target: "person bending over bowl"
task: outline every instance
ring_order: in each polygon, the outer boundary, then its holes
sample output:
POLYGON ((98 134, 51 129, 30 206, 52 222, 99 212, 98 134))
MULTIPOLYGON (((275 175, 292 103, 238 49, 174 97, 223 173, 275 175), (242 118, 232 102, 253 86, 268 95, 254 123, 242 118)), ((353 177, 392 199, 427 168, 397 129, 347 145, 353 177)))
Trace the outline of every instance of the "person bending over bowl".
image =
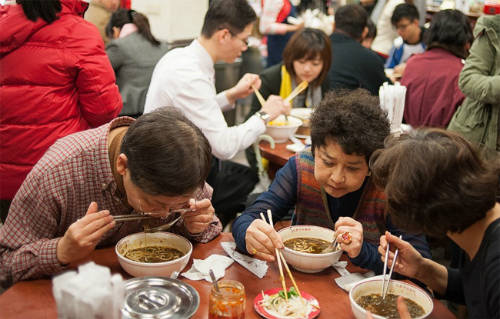
POLYGON ((70 135, 60 139, 51 147, 34 167, 15 196, 6 222, 0 229, 0 282, 4 287, 20 280, 37 278, 58 273, 66 269, 69 264, 86 257, 98 246, 112 245, 124 236, 143 230, 140 222, 115 223, 112 215, 129 214, 140 212, 151 213, 163 218, 155 219, 154 224, 162 224, 175 217, 168 212, 180 207, 192 208, 171 230, 195 241, 206 242, 218 235, 222 229, 210 201, 212 189, 204 182, 210 169, 211 149, 207 140, 199 129, 178 111, 171 107, 158 109, 137 119, 121 117, 97 128, 70 135))
MULTIPOLYGON (((461 136, 456 133, 439 129, 419 129, 401 137, 389 140, 385 149, 376 152, 370 161, 375 183, 384 188, 387 195, 387 203, 388 213, 398 226, 409 231, 420 231, 433 237, 446 236, 465 251, 468 258, 460 269, 447 268, 423 256, 408 243, 388 233, 380 238, 379 253, 384 256, 388 241, 392 251, 399 247, 399 255, 393 271, 420 281, 425 284, 437 294, 447 299, 466 304, 469 318, 500 318, 500 204, 496 202, 499 178, 499 164, 485 161, 474 147, 461 136)), ((392 265, 393 252, 389 253, 389 265, 392 265)))
MULTIPOLYGON (((363 89, 358 89, 353 91, 329 92, 313 113, 311 120, 312 147, 292 157, 284 167, 278 171, 274 180, 269 189, 258 197, 233 224, 232 232, 239 249, 264 260, 273 261, 275 247, 283 248, 282 240, 273 228, 259 219, 259 214, 270 208, 274 222, 286 216, 289 210, 295 207, 291 224, 316 225, 333 229, 337 232, 343 249, 355 265, 382 273, 383 264, 378 257, 377 249, 380 236, 387 230, 399 234, 385 215, 385 196, 383 192, 376 189, 371 180, 368 165, 368 159, 375 150, 382 147, 385 137, 389 135, 389 123, 385 114, 379 106, 379 99, 363 89)), ((431 256, 424 236, 403 234, 403 238, 409 241, 425 256, 431 256)))

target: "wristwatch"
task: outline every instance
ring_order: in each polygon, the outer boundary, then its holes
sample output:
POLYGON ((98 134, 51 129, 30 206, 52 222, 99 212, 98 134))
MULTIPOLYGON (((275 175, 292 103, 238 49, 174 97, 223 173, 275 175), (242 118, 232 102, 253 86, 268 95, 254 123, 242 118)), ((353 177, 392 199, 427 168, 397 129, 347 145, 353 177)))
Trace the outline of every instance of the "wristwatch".
POLYGON ((268 123, 270 119, 270 115, 267 113, 263 111, 259 111, 255 113, 259 118, 263 120, 266 125, 268 123))

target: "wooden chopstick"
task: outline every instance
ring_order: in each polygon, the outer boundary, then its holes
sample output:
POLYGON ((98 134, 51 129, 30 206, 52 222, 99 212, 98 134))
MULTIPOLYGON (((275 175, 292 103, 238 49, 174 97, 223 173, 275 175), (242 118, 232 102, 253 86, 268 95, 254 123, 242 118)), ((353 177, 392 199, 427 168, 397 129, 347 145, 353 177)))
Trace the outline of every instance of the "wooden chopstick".
POLYGON ((304 90, 308 87, 308 83, 307 81, 303 81, 291 92, 289 96, 285 98, 285 101, 289 102, 304 90))
MULTIPOLYGON (((292 283, 300 298, 302 299, 302 296, 300 290, 297 285, 293 276, 283 255, 281 251, 282 250, 276 249, 278 251, 284 266, 292 282, 292 283)), ((272 214, 270 209, 268 209, 267 212, 270 225, 273 226, 272 214)))
POLYGON ((260 102, 261 106, 263 106, 264 105, 266 101, 261 94, 257 88, 252 84, 251 86, 254 91, 254 92, 257 97, 259 102, 260 102))
MULTIPOLYGON (((280 278, 284 292, 285 296, 285 300, 288 301, 287 289, 282 267, 281 260, 278 249, 276 247, 275 249, 276 258, 278 265, 280 274, 280 278)), ((266 223, 267 223, 263 213, 261 211, 260 215, 262 220, 266 223)), ((283 258, 283 262, 285 261, 283 258)))

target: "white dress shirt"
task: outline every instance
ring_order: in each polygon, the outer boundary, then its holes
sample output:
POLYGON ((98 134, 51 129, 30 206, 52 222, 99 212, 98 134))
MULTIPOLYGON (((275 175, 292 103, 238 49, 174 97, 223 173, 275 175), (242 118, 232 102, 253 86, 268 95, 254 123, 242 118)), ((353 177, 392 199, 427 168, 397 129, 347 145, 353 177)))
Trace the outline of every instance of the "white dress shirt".
POLYGON ((220 159, 230 159, 256 141, 257 137, 265 132, 265 123, 257 116, 252 116, 245 123, 232 127, 228 127, 222 112, 233 108, 223 92, 216 94, 215 83, 215 74, 214 63, 210 55, 198 41, 194 40, 189 46, 172 50, 160 59, 154 70, 145 103, 144 113, 150 112, 156 108, 164 106, 172 106, 181 110, 188 119, 201 129, 211 145, 213 155, 220 159))

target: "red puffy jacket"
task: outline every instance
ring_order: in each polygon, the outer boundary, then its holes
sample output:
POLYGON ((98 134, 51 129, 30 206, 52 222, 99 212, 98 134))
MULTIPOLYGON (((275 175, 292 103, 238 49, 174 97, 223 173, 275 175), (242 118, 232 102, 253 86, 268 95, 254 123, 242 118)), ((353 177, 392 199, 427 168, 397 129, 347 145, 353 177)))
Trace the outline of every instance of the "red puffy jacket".
POLYGON ((61 0, 62 11, 58 14, 59 18, 50 24, 39 18, 35 23, 27 19, 20 5, 8 5, 0 6, 0 182, 0 199, 12 199, 32 167, 42 156, 47 149, 58 139, 72 133, 99 126, 110 121, 121 112, 122 102, 118 88, 115 84, 115 75, 106 54, 103 42, 96 27, 81 18, 88 5, 78 0, 61 0))

